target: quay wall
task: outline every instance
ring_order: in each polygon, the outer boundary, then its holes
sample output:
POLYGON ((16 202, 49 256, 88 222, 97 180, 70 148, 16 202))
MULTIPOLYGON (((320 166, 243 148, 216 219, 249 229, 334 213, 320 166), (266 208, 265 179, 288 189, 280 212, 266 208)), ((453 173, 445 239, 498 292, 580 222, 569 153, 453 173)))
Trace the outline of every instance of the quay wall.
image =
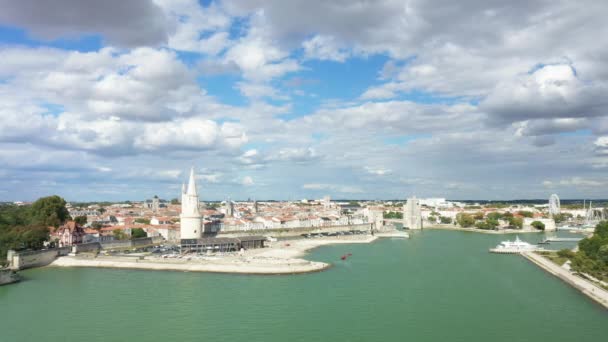
POLYGON ((100 243, 98 242, 93 242, 89 243, 85 243, 76 245, 72 247, 72 252, 77 254, 78 253, 96 253, 100 251, 102 247, 100 243))
POLYGON ((161 243, 164 240, 162 236, 155 236, 157 237, 141 238, 129 240, 121 240, 115 241, 101 242, 100 244, 103 249, 127 249, 141 247, 149 246, 161 243))
POLYGON ((366 224, 344 225, 334 226, 312 227, 289 228, 271 229, 249 230, 245 230, 225 232, 220 231, 217 235, 219 237, 233 237, 251 235, 263 235, 265 236, 270 235, 274 237, 279 237, 298 236, 305 233, 318 233, 325 232, 329 233, 350 230, 365 230, 369 231, 371 228, 371 223, 364 223, 366 224))
POLYGON ((549 273, 559 278, 566 283, 601 305, 608 310, 608 291, 583 278, 577 276, 571 273, 567 270, 559 266, 552 261, 540 255, 533 252, 523 252, 521 255, 549 273))
POLYGON ((34 251, 14 251, 12 250, 8 252, 7 257, 9 263, 9 267, 13 270, 20 270, 29 268, 45 266, 51 263, 59 256, 67 255, 70 251, 72 247, 64 247, 60 248, 34 251))

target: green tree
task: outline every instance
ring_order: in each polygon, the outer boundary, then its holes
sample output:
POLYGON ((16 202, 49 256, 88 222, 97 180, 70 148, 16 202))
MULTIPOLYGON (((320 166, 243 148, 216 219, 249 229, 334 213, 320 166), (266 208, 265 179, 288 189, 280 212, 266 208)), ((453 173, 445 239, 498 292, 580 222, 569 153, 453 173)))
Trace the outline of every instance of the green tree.
POLYGON ((456 216, 456 221, 460 226, 465 228, 470 227, 472 227, 475 223, 475 219, 470 214, 464 213, 458 213, 456 216))
POLYGON ((383 218, 388 219, 403 219, 403 213, 401 212, 397 212, 389 211, 391 212, 387 212, 383 213, 383 218))
POLYGON ((170 203, 173 205, 181 204, 180 203, 180 201, 176 198, 172 198, 174 199, 171 199, 170 203))
POLYGON ((501 213, 497 212, 492 212, 486 215, 488 219, 497 220, 503 219, 503 215, 501 213))
POLYGON ((473 217, 476 220, 483 220, 484 218, 484 213, 482 212, 478 212, 474 214, 473 217))
POLYGON ((100 230, 103 226, 100 222, 96 221, 95 221, 91 223, 91 228, 98 230, 100 230))
POLYGON ((150 224, 150 220, 145 218, 138 218, 133 221, 136 223, 144 224, 148 225, 150 224))
POLYGON ((495 230, 499 224, 497 220, 491 219, 489 218, 484 221, 480 221, 475 224, 475 225, 478 229, 491 230, 495 230))
POLYGON ((557 255, 562 258, 570 259, 574 258, 575 254, 572 250, 568 249, 562 249, 557 252, 557 255))
POLYGON ((32 224, 57 227, 66 221, 70 218, 69 211, 65 208, 66 203, 64 199, 55 195, 53 196, 43 197, 34 202, 31 207, 32 224))
POLYGON ((119 229, 115 229, 111 232, 113 232, 113 235, 116 240, 123 240, 127 237, 123 230, 119 229))
POLYGON ((87 221, 87 216, 78 216, 74 218, 74 220, 77 224, 82 226, 86 225, 87 221))
POLYGON ((524 218, 511 216, 508 220, 511 227, 518 229, 522 229, 523 227, 523 219, 524 218))
POLYGON ((435 216, 429 216, 428 219, 428 221, 432 223, 436 223, 437 221, 437 217, 435 216))
POLYGON ((523 211, 518 211, 518 214, 524 217, 531 218, 535 215, 533 215, 533 212, 529 211, 525 211, 521 210, 523 211))
POLYGON ((131 232, 131 237, 132 239, 139 238, 143 238, 147 237, 147 233, 141 228, 133 228, 131 232))
POLYGON ((440 223, 445 224, 451 224, 452 222, 452 218, 443 216, 440 216, 440 223))
POLYGON ((538 230, 544 230, 545 228, 545 224, 539 221, 533 221, 532 223, 531 221, 531 226, 538 230))

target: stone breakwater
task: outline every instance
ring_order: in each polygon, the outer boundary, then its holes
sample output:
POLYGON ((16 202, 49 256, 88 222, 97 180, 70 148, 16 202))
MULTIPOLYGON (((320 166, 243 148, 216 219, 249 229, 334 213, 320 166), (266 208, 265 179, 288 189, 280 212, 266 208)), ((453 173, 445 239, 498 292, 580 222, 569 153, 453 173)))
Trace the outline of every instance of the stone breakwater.
POLYGON ((533 252, 525 252, 520 254, 546 271, 561 279, 590 298, 608 309, 608 291, 596 285, 589 281, 582 278, 559 266, 550 260, 540 255, 533 252))
POLYGON ((351 243, 369 243, 378 238, 373 236, 350 236, 348 237, 309 239, 275 242, 269 248, 250 250, 242 254, 236 254, 219 257, 195 257, 176 259, 166 259, 155 257, 127 258, 123 257, 107 257, 85 258, 67 256, 56 259, 50 266, 61 267, 90 267, 156 270, 164 270, 201 272, 256 274, 292 274, 316 272, 329 268, 332 264, 306 260, 302 258, 310 249, 325 245, 351 243))

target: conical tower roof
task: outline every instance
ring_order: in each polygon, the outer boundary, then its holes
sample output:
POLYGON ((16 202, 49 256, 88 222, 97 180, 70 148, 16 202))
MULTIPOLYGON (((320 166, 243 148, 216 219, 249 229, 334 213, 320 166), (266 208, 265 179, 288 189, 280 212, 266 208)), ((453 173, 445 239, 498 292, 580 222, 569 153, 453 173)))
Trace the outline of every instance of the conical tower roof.
POLYGON ((190 176, 188 184, 187 193, 188 195, 192 195, 196 196, 197 194, 196 184, 195 179, 194 168, 191 168, 190 176))

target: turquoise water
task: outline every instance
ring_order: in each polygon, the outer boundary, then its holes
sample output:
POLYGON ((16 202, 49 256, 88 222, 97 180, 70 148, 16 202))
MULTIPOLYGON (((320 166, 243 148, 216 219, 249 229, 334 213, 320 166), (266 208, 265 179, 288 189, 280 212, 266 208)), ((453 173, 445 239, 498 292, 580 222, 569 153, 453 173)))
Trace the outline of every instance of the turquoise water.
MULTIPOLYGON (((42 268, 22 272, 26 280, 17 285, 0 287, 0 341, 231 341, 502 341, 602 341, 608 336, 608 312, 575 290, 518 256, 488 254, 487 249, 506 237, 462 232, 424 231, 412 234, 412 239, 384 239, 368 245, 342 245, 322 247, 312 252, 308 258, 335 263, 334 267, 326 272, 288 276, 257 276, 127 270, 42 268), (354 255, 345 262, 339 260, 340 256, 349 252, 354 255)), ((530 242, 543 237, 537 235, 520 237, 530 242)))

